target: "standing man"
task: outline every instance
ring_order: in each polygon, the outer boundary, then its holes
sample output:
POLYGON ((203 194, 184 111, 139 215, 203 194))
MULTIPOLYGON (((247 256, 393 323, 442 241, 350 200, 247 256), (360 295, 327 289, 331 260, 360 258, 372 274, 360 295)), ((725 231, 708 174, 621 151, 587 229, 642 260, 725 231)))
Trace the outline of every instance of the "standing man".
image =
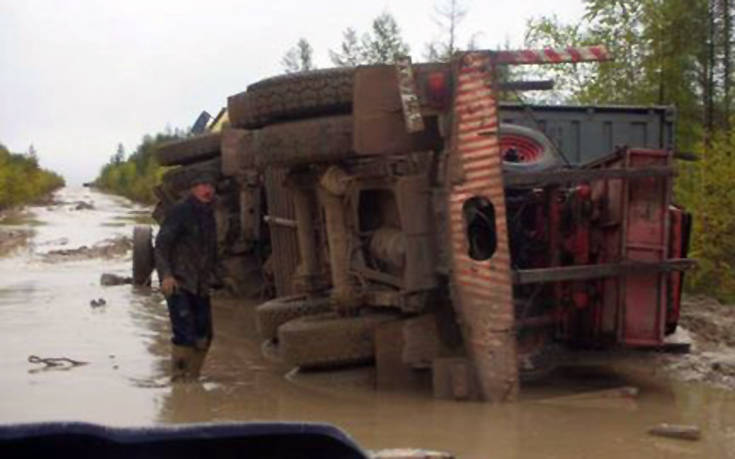
POLYGON ((213 283, 217 266, 217 235, 213 207, 215 195, 215 178, 213 174, 203 173, 192 179, 189 196, 175 204, 168 212, 156 238, 155 249, 156 266, 162 290, 167 302, 173 335, 172 364, 172 380, 194 378, 198 377, 213 336, 209 290, 213 283))

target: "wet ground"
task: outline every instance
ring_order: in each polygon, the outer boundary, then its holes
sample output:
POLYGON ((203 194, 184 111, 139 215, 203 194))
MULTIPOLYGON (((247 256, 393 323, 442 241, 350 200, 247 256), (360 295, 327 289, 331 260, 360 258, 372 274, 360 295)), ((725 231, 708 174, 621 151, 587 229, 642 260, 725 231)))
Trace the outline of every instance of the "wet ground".
POLYGON ((601 458, 635 457, 648 458, 692 457, 735 458, 735 397, 731 391, 697 383, 669 383, 657 368, 641 365, 630 371, 578 371, 562 373, 548 383, 524 388, 520 403, 503 406, 433 400, 426 391, 378 392, 371 389, 372 373, 366 369, 316 374, 297 374, 262 359, 252 323, 252 303, 220 299, 215 307, 215 340, 200 383, 168 384, 167 377, 169 327, 162 297, 155 291, 128 286, 100 287, 99 279, 102 272, 130 275, 130 253, 121 241, 146 211, 122 199, 83 189, 63 189, 48 206, 30 208, 24 216, 0 223, 5 231, 32 231, 30 238, 0 260, 0 422, 75 420, 121 425, 215 421, 283 420, 328 422, 343 428, 366 448, 419 447, 450 451, 462 458, 596 457, 601 458), (648 436, 647 429, 660 422, 696 424, 703 430, 702 441, 692 442, 648 436), (591 391, 632 384, 641 389, 638 397, 577 397, 591 391), (87 365, 51 367, 28 362, 28 356, 67 357, 87 365), (104 298, 106 305, 92 308, 89 301, 104 298))

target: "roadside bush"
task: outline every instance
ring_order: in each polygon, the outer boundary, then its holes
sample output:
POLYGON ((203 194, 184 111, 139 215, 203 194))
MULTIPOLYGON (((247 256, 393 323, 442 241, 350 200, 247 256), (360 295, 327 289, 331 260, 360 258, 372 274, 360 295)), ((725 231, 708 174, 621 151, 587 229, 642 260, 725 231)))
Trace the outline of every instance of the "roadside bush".
POLYGON ((148 135, 144 136, 142 143, 137 147, 135 152, 126 159, 121 158, 119 154, 113 155, 108 163, 104 165, 94 183, 98 188, 111 193, 121 195, 140 203, 152 204, 155 200, 153 189, 160 181, 164 169, 156 162, 154 152, 161 143, 185 137, 179 130, 172 133, 160 133, 153 136, 148 135))
POLYGON ((705 151, 700 161, 686 164, 681 168, 676 187, 677 200, 694 215, 690 256, 698 261, 698 266, 687 274, 687 287, 690 292, 707 294, 728 303, 735 301, 735 238, 731 235, 735 234, 735 189, 732 184, 735 173, 735 131, 716 133, 709 147, 700 146, 697 151, 705 151))
POLYGON ((32 202, 49 193, 65 185, 64 179, 56 173, 40 168, 35 157, 27 155, 10 153, 4 145, 0 144, 0 210, 32 202))

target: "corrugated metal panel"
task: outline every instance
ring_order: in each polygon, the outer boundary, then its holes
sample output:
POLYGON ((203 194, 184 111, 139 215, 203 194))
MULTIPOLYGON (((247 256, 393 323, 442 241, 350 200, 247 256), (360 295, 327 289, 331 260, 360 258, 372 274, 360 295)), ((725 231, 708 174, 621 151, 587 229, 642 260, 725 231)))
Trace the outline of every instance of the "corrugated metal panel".
POLYGON ((500 117, 502 122, 522 125, 543 131, 572 164, 579 164, 593 161, 613 152, 616 146, 657 149, 674 147, 674 126, 675 112, 672 107, 653 106, 649 107, 617 106, 544 106, 508 104, 501 104, 500 117))
MULTIPOLYGON (((288 227, 272 224, 269 225, 272 249, 272 260, 277 296, 283 296, 293 293, 292 277, 299 262, 297 234, 295 228, 288 227)), ((265 182, 269 215, 275 217, 291 220, 295 220, 295 215, 293 201, 291 193, 284 185, 287 170, 279 168, 268 168, 265 174, 265 182)))
POLYGON ((516 399, 519 390, 513 295, 503 182, 502 155, 497 134, 498 112, 493 88, 488 55, 467 53, 456 64, 457 83, 454 100, 451 154, 456 160, 459 173, 451 179, 447 205, 449 215, 448 232, 451 256, 450 283, 453 305, 463 326, 462 330, 466 348, 475 366, 483 397, 494 402, 510 401, 516 399), (472 251, 471 241, 477 237, 477 211, 467 212, 472 207, 484 210, 481 218, 487 227, 484 236, 493 231, 497 245, 493 252, 479 256, 472 251), (488 131, 495 132, 494 136, 487 135, 488 131), (477 164, 482 165, 478 173, 477 164))

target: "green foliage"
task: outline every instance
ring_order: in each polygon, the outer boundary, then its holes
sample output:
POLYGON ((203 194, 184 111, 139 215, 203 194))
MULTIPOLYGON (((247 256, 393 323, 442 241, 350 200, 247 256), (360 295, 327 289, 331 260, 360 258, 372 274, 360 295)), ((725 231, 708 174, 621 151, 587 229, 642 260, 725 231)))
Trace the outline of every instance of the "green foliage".
POLYGON ((57 174, 39 167, 37 160, 35 148, 31 147, 28 155, 10 153, 4 145, 0 144, 0 210, 31 202, 65 185, 63 178, 57 174))
POLYGON ((134 201, 151 204, 156 200, 152 190, 160 181, 163 169, 156 161, 154 153, 157 147, 165 142, 185 137, 179 130, 173 132, 159 133, 154 136, 146 135, 133 154, 126 159, 124 157, 124 150, 119 143, 116 153, 110 158, 109 162, 102 167, 99 175, 94 182, 97 187, 108 192, 124 196, 134 201))
POLYGON ((343 39, 339 51, 329 50, 330 59, 334 65, 342 67, 354 67, 365 63, 365 51, 357 35, 357 32, 352 28, 349 27, 343 31, 343 39))
POLYGON ((391 64, 395 62, 395 55, 409 55, 409 47, 402 38, 400 29, 394 17, 389 12, 384 12, 373 20, 370 32, 365 33, 358 41, 356 30, 349 28, 343 32, 343 40, 338 51, 329 50, 330 59, 336 66, 352 66, 374 64, 391 64))
POLYGON ((680 151, 704 152, 700 163, 681 165, 682 172, 676 183, 676 198, 694 217, 691 255, 700 265, 687 276, 688 290, 717 296, 735 302, 735 240, 731 236, 735 230, 735 195, 731 183, 735 173, 735 137, 730 130, 731 96, 731 14, 735 4, 718 0, 585 0, 587 14, 580 24, 563 24, 554 16, 529 21, 526 36, 526 47, 558 47, 605 44, 616 59, 611 63, 556 66, 551 72, 567 101, 594 104, 606 103, 675 105, 678 111, 677 146, 680 151))
MULTIPOLYGON (((469 11, 462 0, 443 0, 439 3, 436 3, 434 7, 434 14, 432 18, 440 32, 440 36, 425 44, 425 51, 424 56, 428 62, 449 62, 454 54, 461 45, 459 44, 460 26, 469 11)), ((470 38, 465 47, 468 51, 476 48, 476 39, 479 34, 475 33, 470 38)))
MULTIPOLYGON (((732 180, 735 175, 735 132, 718 132, 712 140, 712 144, 702 156, 701 160, 683 166, 677 182, 677 198, 679 203, 694 214, 690 256, 698 261, 698 267, 687 276, 687 286, 690 291, 714 295, 727 302, 735 302, 735 240, 732 236, 735 232, 735 215, 732 211, 735 207, 735 189, 732 185, 732 180)), ((702 143, 700 152, 705 149, 702 143)))
POLYGON ((405 55, 409 54, 409 47, 403 40, 398 24, 390 13, 384 12, 373 20, 372 27, 372 34, 366 34, 363 38, 363 47, 365 51, 366 63, 371 64, 391 64, 395 62, 396 55, 405 55))
POLYGON ((288 50, 280 62, 284 68, 285 73, 293 73, 312 70, 316 68, 313 63, 313 49, 309 43, 305 38, 301 38, 294 47, 288 50))
POLYGON ((525 43, 528 48, 579 46, 605 44, 615 59, 611 62, 590 64, 570 64, 554 66, 552 70, 544 70, 554 79, 566 102, 589 104, 646 104, 675 105, 679 111, 678 142, 680 148, 690 150, 697 141, 697 126, 702 118, 700 59, 706 39, 702 22, 706 22, 707 0, 586 0, 587 12, 582 22, 575 24, 562 24, 556 16, 539 18, 528 21, 525 43))

